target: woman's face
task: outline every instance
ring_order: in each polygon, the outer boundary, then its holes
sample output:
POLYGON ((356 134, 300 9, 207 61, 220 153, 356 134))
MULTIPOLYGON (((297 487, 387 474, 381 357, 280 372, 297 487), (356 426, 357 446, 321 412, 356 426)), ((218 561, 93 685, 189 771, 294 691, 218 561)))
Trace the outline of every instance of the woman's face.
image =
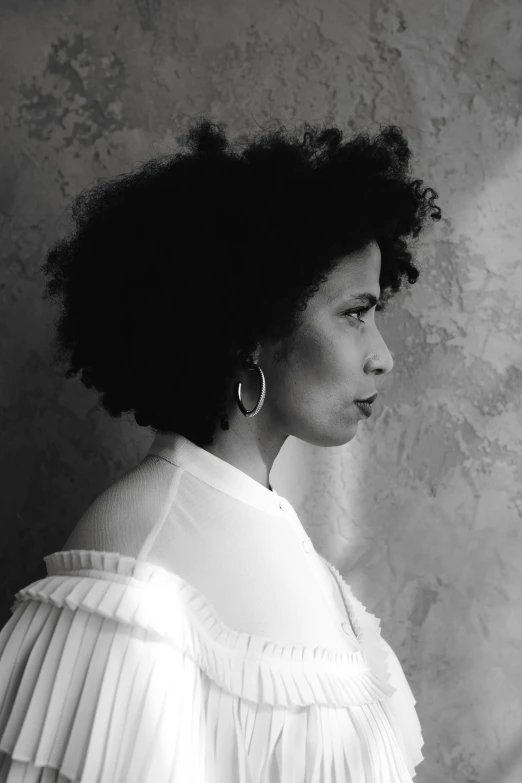
POLYGON ((393 367, 393 359, 375 323, 375 304, 354 299, 358 295, 371 294, 379 300, 381 257, 379 246, 375 242, 366 249, 343 259, 307 305, 299 329, 289 341, 261 348, 258 354, 258 364, 264 372, 267 386, 265 403, 260 413, 271 432, 285 439, 289 434, 317 446, 338 446, 350 441, 356 434, 358 421, 364 416, 353 401, 369 397, 376 392, 375 376, 390 372, 393 367), (284 362, 277 358, 282 348, 284 353, 284 362))

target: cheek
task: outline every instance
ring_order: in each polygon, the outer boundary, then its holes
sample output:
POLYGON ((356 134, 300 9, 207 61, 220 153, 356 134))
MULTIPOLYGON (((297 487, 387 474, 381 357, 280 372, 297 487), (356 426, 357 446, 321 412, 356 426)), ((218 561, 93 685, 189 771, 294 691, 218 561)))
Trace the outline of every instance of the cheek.
POLYGON ((327 382, 343 373, 343 362, 340 349, 334 342, 312 334, 308 334, 303 336, 293 354, 293 365, 296 372, 315 382, 327 382))

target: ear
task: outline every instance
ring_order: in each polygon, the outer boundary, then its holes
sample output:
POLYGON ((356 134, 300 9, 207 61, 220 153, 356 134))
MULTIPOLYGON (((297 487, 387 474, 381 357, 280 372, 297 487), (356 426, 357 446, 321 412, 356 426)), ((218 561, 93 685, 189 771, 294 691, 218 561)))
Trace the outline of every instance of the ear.
POLYGON ((254 363, 256 363, 257 365, 261 352, 262 348, 262 344, 259 343, 256 348, 254 352, 253 357, 254 363))

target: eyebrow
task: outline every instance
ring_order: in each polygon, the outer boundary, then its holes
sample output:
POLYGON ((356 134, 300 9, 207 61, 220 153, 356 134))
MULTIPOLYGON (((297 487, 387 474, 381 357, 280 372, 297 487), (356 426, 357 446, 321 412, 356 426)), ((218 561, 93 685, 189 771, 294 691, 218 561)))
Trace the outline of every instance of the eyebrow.
POLYGON ((351 301, 358 303, 365 304, 370 307, 376 306, 379 300, 372 294, 368 292, 365 292, 349 297, 351 301))

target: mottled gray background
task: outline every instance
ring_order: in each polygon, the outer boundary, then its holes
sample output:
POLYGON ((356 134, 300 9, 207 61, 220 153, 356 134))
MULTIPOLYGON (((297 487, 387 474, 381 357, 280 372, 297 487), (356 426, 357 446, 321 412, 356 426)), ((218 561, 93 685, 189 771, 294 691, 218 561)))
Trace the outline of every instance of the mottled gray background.
POLYGON ((417 175, 438 190, 445 218, 422 237, 418 250, 423 272, 418 284, 398 297, 380 322, 395 362, 394 372, 382 380, 373 418, 360 423, 357 439, 339 449, 320 449, 290 438, 272 470, 272 484, 295 505, 318 550, 338 566, 356 594, 382 621, 383 634, 399 655, 415 695, 425 741, 417 783, 520 783, 522 779, 522 622, 521 456, 522 132, 521 124, 522 6, 519 0, 299 0, 167 2, 163 0, 5 1, 0 3, 1 130, 0 171, 1 417, 2 625, 7 621, 14 591, 46 574, 42 556, 61 549, 72 527, 93 498, 145 455, 152 435, 128 421, 115 422, 99 409, 97 396, 52 369, 53 309, 42 297, 43 280, 39 272, 47 247, 69 227, 66 209, 72 197, 99 176, 114 176, 157 153, 177 149, 174 137, 190 117, 200 113, 225 121, 233 137, 271 122, 292 125, 330 119, 347 129, 390 121, 403 126, 415 154, 417 175))

